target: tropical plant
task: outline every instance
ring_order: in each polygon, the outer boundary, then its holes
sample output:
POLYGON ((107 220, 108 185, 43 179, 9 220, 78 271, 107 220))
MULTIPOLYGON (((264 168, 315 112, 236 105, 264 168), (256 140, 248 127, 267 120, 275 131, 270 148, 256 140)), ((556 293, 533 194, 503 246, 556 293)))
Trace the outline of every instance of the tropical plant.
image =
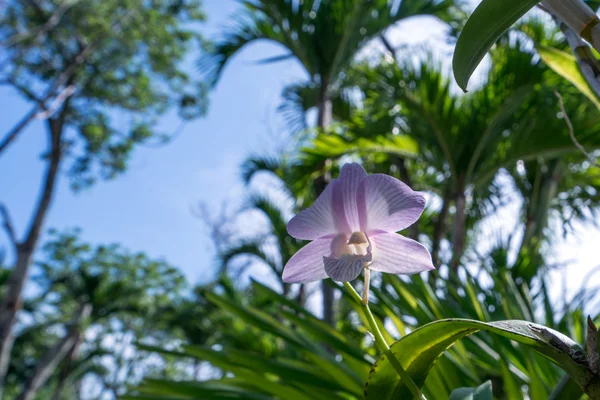
MULTIPOLYGON (((310 78, 310 84, 302 86, 310 89, 318 111, 317 127, 325 131, 332 122, 332 98, 340 79, 363 47, 370 41, 382 35, 385 29, 402 20, 419 15, 434 15, 446 21, 453 21, 459 11, 454 0, 417 0, 403 1, 398 4, 384 0, 378 0, 366 2, 357 0, 296 1, 292 0, 253 0, 242 2, 244 10, 236 25, 223 33, 223 39, 217 42, 211 50, 199 60, 199 66, 210 81, 215 82, 220 78, 227 62, 247 44, 262 39, 270 40, 283 46, 288 53, 267 59, 265 62, 274 62, 294 58, 303 66, 310 78)), ((334 323, 334 296, 329 286, 323 286, 323 302, 325 318, 330 324, 334 323)), ((327 176, 321 174, 314 182, 315 193, 320 195, 327 183, 327 176)), ((323 162, 318 169, 323 169, 323 162)))
MULTIPOLYGON (((452 234, 453 266, 457 266, 465 249, 466 231, 477 221, 493 213, 508 201, 498 180, 500 171, 516 168, 517 163, 541 163, 548 166, 558 157, 566 157, 579 165, 586 160, 572 140, 568 124, 558 119, 556 112, 561 108, 554 90, 563 92, 565 110, 570 122, 574 125, 580 142, 591 148, 597 147, 599 115, 593 102, 574 100, 582 96, 571 84, 546 67, 536 54, 525 50, 522 41, 505 39, 492 53, 492 64, 487 77, 488 84, 464 96, 452 93, 450 82, 431 59, 417 64, 411 61, 399 64, 383 61, 376 66, 360 65, 348 77, 348 87, 360 91, 362 100, 352 118, 339 130, 341 137, 329 138, 319 135, 304 153, 333 156, 330 149, 335 148, 337 158, 351 151, 361 157, 371 170, 397 174, 417 188, 436 194, 441 205, 430 235, 433 256, 437 266, 441 242, 449 231, 447 221, 450 207, 454 208, 452 234)), ((560 196, 554 191, 546 192, 549 205, 560 196)), ((579 167, 568 167, 561 162, 561 170, 568 174, 579 167)), ((549 174, 557 182, 568 177, 560 174, 549 174)), ((549 213, 540 210, 537 203, 536 210, 545 219, 549 213)), ((547 221, 538 220, 537 226, 543 229, 547 221)), ((588 183, 594 181, 591 173, 588 183)))
MULTIPOLYGON (((461 267, 459 274, 467 277, 460 280, 456 274, 447 285, 434 287, 419 277, 404 279, 389 275, 381 276, 381 284, 375 284, 373 312, 380 326, 393 324, 395 334, 383 333, 389 343, 400 335, 413 343, 397 354, 408 358, 431 354, 434 358, 407 368, 413 377, 422 376, 424 381, 423 391, 429 399, 447 399, 454 388, 474 386, 487 379, 492 380, 496 398, 522 398, 526 394, 533 399, 547 399, 551 394, 579 398, 582 389, 573 384, 559 385, 564 375, 553 362, 522 346, 516 346, 501 336, 521 340, 510 331, 518 325, 496 325, 502 333, 500 337, 483 334, 470 336, 444 352, 458 337, 452 333, 453 324, 438 325, 444 333, 419 327, 442 318, 463 318, 463 321, 521 319, 545 323, 548 327, 569 333, 580 343, 584 343, 587 322, 580 309, 595 293, 583 291, 561 310, 553 307, 544 282, 532 297, 527 284, 513 280, 506 262, 507 249, 502 243, 485 258, 496 262, 486 262, 480 266, 482 275, 494 277, 491 284, 483 285, 481 276, 476 277, 461 267)), ((275 344, 280 351, 240 348, 231 341, 218 349, 202 346, 184 345, 172 351, 146 346, 142 348, 183 359, 191 358, 210 363, 224 372, 232 373, 234 378, 225 374, 219 380, 176 382, 157 379, 146 380, 130 398, 151 398, 155 396, 183 399, 202 397, 269 398, 285 395, 292 399, 319 398, 362 398, 362 382, 370 375, 364 389, 368 398, 395 398, 381 392, 380 374, 389 374, 389 364, 378 362, 368 373, 373 354, 367 347, 370 341, 356 321, 367 322, 360 307, 347 292, 342 292, 354 310, 348 317, 352 322, 343 333, 331 328, 295 303, 263 285, 254 282, 246 297, 263 299, 253 306, 243 299, 234 300, 227 296, 214 293, 206 295, 211 302, 245 322, 257 336, 275 344), (268 371, 269 379, 265 381, 257 371, 268 371)), ((461 322, 456 325, 463 333, 474 333, 467 326, 487 328, 474 322, 461 322)), ((391 347, 404 346, 404 338, 391 347)), ((385 379, 397 379, 393 373, 385 379)), ((247 336, 248 330, 237 332, 247 336)), ((250 343, 248 336, 241 343, 250 343)), ((542 344, 536 350, 549 347, 542 344)))
MULTIPOLYGON (((293 162, 299 165, 294 169, 268 159, 254 159, 246 167, 246 177, 264 169, 294 183, 305 182, 317 160, 341 159, 327 166, 333 173, 348 155, 360 158, 370 171, 409 176, 414 187, 433 194, 441 207, 426 215, 416 234, 438 248, 449 237, 453 254, 444 261, 454 267, 423 277, 376 276, 371 284, 373 319, 352 290, 344 292, 342 304, 352 310, 331 330, 281 295, 255 284, 248 296, 267 290, 275 308, 248 306, 248 300, 228 301, 217 294, 208 296, 214 303, 278 339, 283 353, 269 359, 279 367, 269 367, 270 382, 259 381, 249 360, 262 359, 259 352, 234 347, 231 341, 216 351, 181 345, 172 355, 208 361, 226 373, 222 379, 174 384, 167 380, 146 381, 133 398, 168 396, 178 399, 200 397, 271 398, 283 395, 287 398, 359 398, 376 399, 409 398, 408 382, 391 360, 397 358, 428 399, 449 399, 476 390, 491 399, 490 385, 471 390, 458 388, 476 387, 489 379, 495 398, 580 398, 584 391, 594 399, 597 379, 594 361, 597 317, 588 322, 582 309, 596 297, 594 291, 581 290, 571 301, 560 304, 548 294, 547 264, 542 247, 556 238, 545 229, 554 221, 597 212, 597 171, 573 143, 567 117, 583 146, 598 147, 598 116, 597 107, 557 71, 546 66, 526 38, 505 36, 492 53, 492 66, 487 75, 487 84, 465 96, 454 93, 448 80, 434 62, 361 64, 349 72, 340 87, 358 91, 357 102, 332 130, 336 135, 316 134, 293 162), (362 325, 369 325, 378 343, 395 341, 387 351, 386 344, 380 345, 383 355, 373 364, 362 393, 336 385, 348 377, 320 369, 331 365, 321 355, 324 348, 312 348, 316 340, 344 366, 353 368, 355 361, 344 344, 329 336, 341 332, 366 354, 375 355, 362 325), (513 186, 522 202, 524 237, 519 244, 512 235, 483 251, 476 243, 459 243, 461 239, 474 239, 483 220, 496 214, 508 200, 504 192, 513 186), (293 379, 281 364, 301 366, 304 375, 307 361, 335 383, 317 388, 315 377, 293 379), (297 345, 300 338, 313 337, 310 344, 297 345), (300 350, 300 354, 290 360, 288 351, 300 350), (450 234, 447 221, 453 221, 454 235, 450 234), (569 340, 557 332, 567 333, 574 341, 569 340), (304 313, 309 324, 298 318, 304 313), (561 101, 553 91, 561 92, 561 101)), ((545 42, 565 46, 553 36, 545 42)), ((302 104, 300 96, 292 101, 302 104)))

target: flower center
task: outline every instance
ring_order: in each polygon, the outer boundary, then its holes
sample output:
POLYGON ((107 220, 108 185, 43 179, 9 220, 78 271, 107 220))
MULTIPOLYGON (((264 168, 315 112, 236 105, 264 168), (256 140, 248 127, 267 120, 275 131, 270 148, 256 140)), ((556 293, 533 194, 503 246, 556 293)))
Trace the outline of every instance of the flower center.
POLYGON ((345 255, 358 255, 363 256, 367 254, 369 245, 366 235, 362 232, 353 232, 348 240, 347 235, 342 233, 337 235, 333 240, 331 246, 332 254, 339 258, 345 255))

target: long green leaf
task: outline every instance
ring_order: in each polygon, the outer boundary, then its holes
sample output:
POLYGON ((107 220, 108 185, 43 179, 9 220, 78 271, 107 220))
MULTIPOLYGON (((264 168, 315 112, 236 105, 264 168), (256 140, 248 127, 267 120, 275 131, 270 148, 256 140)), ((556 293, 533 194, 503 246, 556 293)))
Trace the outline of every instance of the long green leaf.
POLYGON ((572 399, 574 400, 578 399, 582 397, 583 393, 582 389, 574 382, 568 374, 565 374, 558 383, 548 398, 548 400, 568 400, 572 399))
POLYGON ((163 400, 182 399, 204 399, 208 400, 229 399, 265 400, 271 398, 263 394, 252 392, 246 389, 228 385, 229 379, 218 381, 192 382, 176 382, 164 380, 146 379, 138 389, 140 395, 130 395, 124 398, 137 399, 146 399, 150 398, 163 400), (144 395, 150 395, 150 397, 144 395))
MULTIPOLYGON (((434 322, 423 326, 393 344, 391 350, 409 373, 417 385, 422 386, 430 370, 441 355, 457 341, 481 329, 516 341, 540 353, 564 369, 580 386, 584 387, 597 379, 587 366, 585 354, 582 348, 564 335, 543 326, 524 321, 510 320, 487 323, 474 320, 460 319, 448 319, 434 322)), ((399 378, 386 357, 382 355, 374 365, 365 388, 366 399, 386 400, 387 399, 410 398, 411 394, 399 378)))
POLYGON ((492 393, 492 386, 491 381, 488 381, 483 384, 475 388, 460 388, 453 391, 450 396, 449 400, 493 400, 492 393))
POLYGON ((539 0, 483 0, 475 10, 465 25, 457 42, 453 58, 453 69, 455 78, 459 86, 465 91, 469 80, 473 72, 482 60, 486 53, 502 34, 508 30, 516 21, 539 2, 539 0))
POLYGON ((596 107, 600 108, 600 101, 590 88, 587 82, 579 69, 576 58, 572 55, 563 51, 551 47, 539 46, 537 50, 542 60, 546 64, 555 72, 570 82, 582 93, 592 101, 596 107))

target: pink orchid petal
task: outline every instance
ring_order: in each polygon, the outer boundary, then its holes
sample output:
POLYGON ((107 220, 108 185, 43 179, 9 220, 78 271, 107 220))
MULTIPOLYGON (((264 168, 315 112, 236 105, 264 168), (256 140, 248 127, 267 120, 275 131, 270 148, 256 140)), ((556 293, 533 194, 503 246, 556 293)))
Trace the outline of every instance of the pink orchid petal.
POLYGON ((307 283, 327 278, 322 257, 330 253, 331 239, 319 239, 307 244, 292 256, 285 266, 282 279, 287 283, 307 283))
POLYGON ((332 180, 321 195, 320 195, 312 206, 300 212, 289 221, 287 225, 287 231, 293 237, 304 240, 313 240, 337 233, 342 229, 347 229, 347 223, 344 219, 338 208, 334 209, 333 202, 333 197, 334 189, 337 183, 337 180, 332 180))
POLYGON ((370 265, 370 269, 382 272, 396 274, 411 274, 434 269, 429 251, 421 244, 411 239, 407 238, 395 233, 384 233, 369 237, 373 247, 373 260, 370 265))
POLYGON ((355 232, 360 230, 360 224, 357 197, 358 192, 361 181, 368 175, 360 164, 356 163, 348 163, 342 167, 334 193, 334 207, 344 211, 346 221, 347 221, 349 232, 355 232))
POLYGON ((422 194, 414 191, 404 183, 390 176, 381 174, 374 174, 368 176, 361 181, 357 198, 361 230, 368 233, 383 232, 394 232, 402 230, 416 222, 424 210, 425 200, 422 194))

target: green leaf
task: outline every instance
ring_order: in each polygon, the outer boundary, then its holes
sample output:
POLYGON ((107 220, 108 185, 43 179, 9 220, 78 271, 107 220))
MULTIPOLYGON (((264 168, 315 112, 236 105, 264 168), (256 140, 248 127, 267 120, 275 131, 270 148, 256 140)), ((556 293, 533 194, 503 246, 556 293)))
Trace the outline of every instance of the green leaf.
MULTIPOLYGON (((584 387, 595 380, 594 374, 587 368, 586 356, 582 348, 566 336, 543 326, 520 320, 510 320, 487 323, 469 319, 447 319, 434 322, 423 326, 393 344, 390 348, 418 386, 422 386, 430 370, 441 355, 457 341, 478 331, 482 330, 502 336, 520 343, 540 353, 558 365, 570 375, 579 386, 584 387)), ((411 395, 406 386, 402 383, 386 357, 382 355, 374 365, 365 388, 365 398, 381 400, 403 398, 411 399, 411 395)))
POLYGON ((560 380, 548 398, 548 400, 574 399, 579 399, 583 394, 582 390, 571 378, 568 374, 565 374, 560 380))
POLYGON ((414 139, 406 135, 399 135, 391 137, 378 136, 372 139, 366 138, 360 138, 349 140, 337 135, 319 134, 312 142, 310 147, 306 147, 302 149, 303 153, 328 157, 340 157, 352 153, 366 154, 373 153, 379 153, 394 154, 409 158, 415 158, 418 154, 418 145, 414 139))
POLYGON ((539 2, 539 0, 483 0, 475 10, 465 25, 457 42, 453 58, 453 69, 455 78, 460 88, 465 91, 470 77, 487 52, 500 36, 505 32, 522 16, 539 2))
POLYGON ((449 400, 493 400, 492 387, 491 381, 488 381, 483 384, 475 388, 460 388, 453 391, 450 396, 449 400))
POLYGON ((600 109, 600 102, 598 98, 590 88, 587 82, 579 69, 576 58, 572 55, 563 51, 550 47, 540 46, 537 50, 542 60, 555 72, 570 82, 582 93, 587 97, 600 109))
POLYGON ((121 397, 128 399, 158 399, 156 400, 195 399, 217 400, 232 399, 263 400, 271 398, 263 394, 252 392, 246 388, 237 387, 234 383, 236 379, 231 379, 227 378, 219 381, 189 382, 176 382, 165 380, 148 379, 144 380, 143 384, 139 389, 140 394, 121 397))

